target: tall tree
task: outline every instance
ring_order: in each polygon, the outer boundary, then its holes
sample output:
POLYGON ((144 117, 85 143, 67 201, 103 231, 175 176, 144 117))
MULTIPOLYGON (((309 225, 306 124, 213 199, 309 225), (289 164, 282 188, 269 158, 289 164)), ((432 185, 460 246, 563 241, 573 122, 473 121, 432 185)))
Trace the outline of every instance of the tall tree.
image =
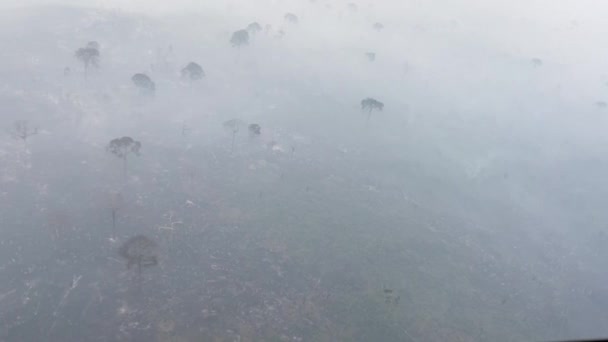
POLYGON ((107 147, 107 151, 122 159, 123 161, 123 172, 126 179, 127 173, 127 157, 131 154, 140 155, 141 143, 135 140, 130 137, 117 138, 110 141, 107 147))
POLYGON ((367 122, 370 119, 372 111, 375 110, 382 111, 384 106, 385 105, 381 102, 373 98, 368 97, 368 98, 363 99, 361 102, 361 108, 362 110, 366 110, 368 111, 367 122))
POLYGON ((83 63, 84 67, 84 72, 85 80, 87 79, 88 71, 90 66, 95 66, 96 68, 99 64, 99 60, 100 56, 99 50, 91 46, 88 46, 83 48, 79 48, 75 53, 75 57, 83 63))
POLYGON ((242 46, 247 46, 249 43, 249 34, 247 30, 243 29, 241 30, 235 31, 232 35, 230 42, 231 43, 233 47, 237 47, 239 48, 242 46))
POLYGON ((149 76, 145 74, 141 73, 138 73, 133 75, 131 79, 135 86, 137 87, 143 92, 147 94, 153 95, 155 92, 155 84, 149 76))
POLYGON ((223 125, 226 130, 232 135, 231 152, 231 153, 234 151, 236 134, 238 133, 243 123, 241 120, 237 119, 232 119, 227 121, 223 123, 223 125))
POLYGON ((203 68, 198 64, 194 62, 190 62, 188 65, 181 70, 181 74, 183 78, 186 78, 192 81, 197 80, 198 80, 204 77, 205 75, 203 68))

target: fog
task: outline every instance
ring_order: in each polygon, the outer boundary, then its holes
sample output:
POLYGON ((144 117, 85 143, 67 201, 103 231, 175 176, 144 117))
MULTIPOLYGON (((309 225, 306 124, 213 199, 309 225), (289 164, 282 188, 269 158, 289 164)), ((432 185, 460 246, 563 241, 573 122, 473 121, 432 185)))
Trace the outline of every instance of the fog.
POLYGON ((0 2, 0 258, 0 341, 487 341, 557 340, 606 337, 606 222, 608 213, 603 206, 608 187, 608 47, 604 44, 608 6, 600 1, 418 1, 303 0, 213 1, 26 0, 0 2))

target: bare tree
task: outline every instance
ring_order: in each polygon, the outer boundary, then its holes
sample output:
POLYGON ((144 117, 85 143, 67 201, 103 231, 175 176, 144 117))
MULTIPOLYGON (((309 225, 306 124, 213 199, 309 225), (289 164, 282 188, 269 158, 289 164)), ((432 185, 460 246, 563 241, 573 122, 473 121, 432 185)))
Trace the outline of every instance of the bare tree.
POLYGON ((237 134, 243 124, 242 120, 236 119, 232 119, 227 121, 223 123, 223 125, 225 129, 231 133, 232 137, 231 150, 231 154, 234 150, 236 133, 237 134))
POLYGON ((19 120, 14 123, 14 130, 13 135, 15 138, 22 139, 25 143, 29 137, 38 133, 38 129, 37 128, 31 129, 27 120, 19 120))
POLYGON ((127 158, 129 154, 134 154, 139 156, 139 152, 142 144, 138 141, 136 141, 130 137, 126 137, 112 139, 106 149, 109 152, 122 159, 123 161, 123 170, 125 178, 127 174, 127 158))

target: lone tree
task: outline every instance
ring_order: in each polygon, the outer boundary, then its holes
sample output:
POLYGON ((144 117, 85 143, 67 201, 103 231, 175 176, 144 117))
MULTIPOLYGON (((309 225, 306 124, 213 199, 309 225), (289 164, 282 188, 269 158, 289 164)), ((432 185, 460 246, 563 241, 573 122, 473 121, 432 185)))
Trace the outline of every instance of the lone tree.
POLYGON ((231 43, 233 47, 237 47, 239 48, 242 46, 247 46, 249 43, 249 34, 247 30, 243 29, 241 30, 235 31, 232 35, 230 42, 231 43))
POLYGON ((253 35, 254 35, 259 32, 262 31, 262 26, 257 22, 252 22, 247 26, 246 30, 253 35))
POLYGON ((238 133, 243 123, 241 120, 237 119, 233 119, 226 121, 223 125, 226 130, 230 133, 232 134, 231 153, 234 151, 235 141, 236 134, 238 133))
POLYGON ((366 110, 368 111, 367 122, 370 119, 372 111, 375 110, 382 111, 384 106, 385 105, 381 102, 373 98, 366 98, 361 101, 361 108, 362 110, 366 110))
POLYGON ((259 124, 253 123, 248 126, 248 129, 250 138, 254 138, 260 136, 261 134, 261 127, 259 124))
POLYGON ((141 275, 142 268, 158 265, 158 260, 159 248, 157 243, 151 239, 143 235, 136 235, 127 240, 120 247, 118 251, 119 255, 126 259, 127 263, 127 269, 131 269, 132 266, 137 265, 138 274, 141 275))
POLYGON ((134 154, 137 156, 141 155, 139 152, 142 144, 138 141, 136 141, 130 137, 126 137, 117 138, 110 141, 109 145, 107 147, 107 151, 122 159, 123 161, 123 170, 125 178, 127 174, 127 158, 129 154, 134 154))
POLYGON ((150 77, 145 74, 141 73, 138 73, 133 75, 131 79, 135 86, 140 89, 143 93, 150 94, 152 94, 151 95, 155 93, 155 84, 151 79, 150 77))
POLYGON ((285 21, 292 23, 297 24, 299 20, 297 16, 295 14, 291 13, 286 13, 284 17, 285 21))
POLYGON ((27 120, 19 120, 14 123, 14 129, 13 136, 16 138, 21 139, 26 143, 28 138, 33 135, 37 134, 38 132, 37 128, 31 129, 27 120))
POLYGON ((94 45, 92 46, 90 42, 86 47, 77 49, 74 56, 84 64, 84 73, 85 81, 87 78, 88 70, 91 65, 97 67, 99 64, 100 53, 98 49, 94 47, 99 45, 94 45))
POLYGON ((186 78, 192 81, 202 79, 205 75, 203 68, 198 64, 194 62, 190 62, 188 65, 181 70, 181 74, 183 78, 186 78))
POLYGON ((381 31, 384 27, 383 23, 377 22, 373 24, 373 28, 378 31, 381 31))
POLYGON ((372 52, 368 52, 365 54, 369 61, 371 62, 375 61, 376 57, 376 53, 372 52))

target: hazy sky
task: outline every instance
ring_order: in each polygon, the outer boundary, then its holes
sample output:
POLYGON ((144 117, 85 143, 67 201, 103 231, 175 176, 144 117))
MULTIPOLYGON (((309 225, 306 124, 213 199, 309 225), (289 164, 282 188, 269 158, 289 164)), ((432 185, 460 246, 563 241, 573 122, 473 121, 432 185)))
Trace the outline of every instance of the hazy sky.
MULTIPOLYGON (((318 62, 330 55, 340 64, 339 49, 375 50, 384 60, 376 66, 386 70, 407 62, 416 73, 410 77, 411 88, 395 88, 392 78, 384 81, 387 88, 379 91, 389 97, 389 92, 410 92, 412 98, 419 98, 424 86, 430 89, 429 97, 440 94, 445 105, 457 110, 498 115, 503 111, 514 117, 520 114, 519 120, 528 120, 531 111, 536 111, 543 123, 571 130, 573 122, 582 125, 586 123, 572 115, 595 110, 594 103, 608 100, 608 46, 605 42, 605 20, 608 16, 608 4, 599 0, 561 1, 536 0, 496 1, 465 0, 353 1, 359 8, 358 19, 341 20, 341 15, 346 15, 348 0, 257 0, 253 1, 145 0, 11 0, 0 2, 0 7, 13 7, 37 4, 67 4, 139 12, 158 18, 175 18, 181 15, 202 14, 195 21, 214 19, 228 32, 256 21, 281 26, 285 12, 295 12, 300 18, 304 34, 287 42, 302 60, 319 50, 318 62), (532 74, 516 68, 528 68, 533 57, 543 60, 543 67, 532 74), (368 28, 375 21, 381 21, 386 28, 381 35, 373 36, 368 28), (518 102, 527 104, 528 110, 518 110, 518 102), (332 10, 324 9, 331 4, 332 10)), ((320 63, 313 66, 317 72, 342 68, 350 79, 343 79, 344 85, 359 85, 367 81, 367 75, 359 75, 355 64, 350 71, 344 63, 338 67, 331 59, 324 64, 320 63)), ((584 140, 588 131, 600 129, 596 122, 590 122, 576 133, 584 140)), ((177 36, 188 27, 170 27, 177 36)), ((404 101, 415 102, 406 95, 404 101)), ((422 105, 432 105, 429 100, 422 105)))

